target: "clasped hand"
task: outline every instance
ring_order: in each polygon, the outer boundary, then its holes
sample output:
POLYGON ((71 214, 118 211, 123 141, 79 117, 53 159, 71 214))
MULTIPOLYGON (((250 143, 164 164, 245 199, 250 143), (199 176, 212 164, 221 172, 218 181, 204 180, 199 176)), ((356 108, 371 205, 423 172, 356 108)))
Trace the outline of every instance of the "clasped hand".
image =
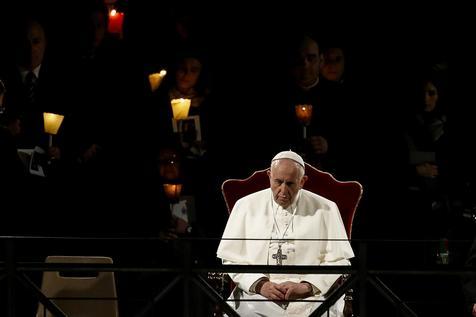
POLYGON ((262 286, 260 290, 260 294, 268 299, 273 300, 290 300, 299 299, 307 297, 311 295, 310 285, 307 283, 300 283, 290 282, 290 281, 278 284, 270 281, 266 281, 262 286))

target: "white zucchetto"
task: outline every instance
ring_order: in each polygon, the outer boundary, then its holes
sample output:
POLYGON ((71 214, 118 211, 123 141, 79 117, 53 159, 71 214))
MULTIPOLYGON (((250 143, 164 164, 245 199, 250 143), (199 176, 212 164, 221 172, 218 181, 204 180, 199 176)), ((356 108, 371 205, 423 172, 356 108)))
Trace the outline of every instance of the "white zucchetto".
POLYGON ((301 165, 304 169, 305 166, 304 161, 301 156, 294 152, 290 150, 288 151, 283 151, 277 154, 272 160, 272 162, 276 160, 285 159, 289 159, 294 161, 301 165))

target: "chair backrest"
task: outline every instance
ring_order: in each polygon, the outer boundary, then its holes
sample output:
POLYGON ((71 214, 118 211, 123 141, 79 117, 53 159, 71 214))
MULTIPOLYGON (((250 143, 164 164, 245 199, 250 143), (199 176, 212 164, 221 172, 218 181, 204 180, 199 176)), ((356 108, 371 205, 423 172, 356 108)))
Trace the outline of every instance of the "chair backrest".
MULTIPOLYGON (((62 310, 69 316, 74 317, 86 316, 91 317, 118 317, 118 312, 117 295, 114 274, 114 272, 95 272, 95 274, 90 274, 90 272, 81 272, 81 274, 67 274, 63 274, 58 271, 44 271, 43 276, 41 290, 45 296, 49 298, 62 310)), ((46 263, 109 264, 114 263, 110 257, 87 256, 48 256, 45 261, 46 263)), ((40 304, 37 313, 37 317, 48 317, 53 316, 50 312, 46 311, 42 304, 40 304)))
MULTIPOLYGON (((360 183, 355 181, 338 181, 329 173, 321 171, 305 162, 305 174, 309 177, 303 188, 335 202, 339 208, 346 230, 348 237, 351 238, 352 226, 354 217, 357 207, 362 196, 363 189, 360 183)), ((268 168, 254 172, 250 177, 243 179, 229 179, 223 182, 222 187, 222 192, 229 213, 238 199, 252 193, 270 187, 270 182, 267 173, 268 168)))

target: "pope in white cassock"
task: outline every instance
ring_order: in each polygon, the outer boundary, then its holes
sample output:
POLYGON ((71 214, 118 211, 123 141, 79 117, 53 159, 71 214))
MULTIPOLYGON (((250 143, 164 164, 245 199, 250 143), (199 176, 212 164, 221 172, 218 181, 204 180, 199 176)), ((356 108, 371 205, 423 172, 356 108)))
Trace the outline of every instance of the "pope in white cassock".
MULTIPOLYGON (((307 178, 304 174, 304 160, 293 151, 284 151, 274 156, 269 172, 270 188, 246 196, 237 201, 231 213, 216 254, 226 264, 275 265, 350 265, 348 259, 355 256, 348 241, 327 241, 322 239, 347 239, 345 228, 337 206, 334 202, 302 188, 307 178), (239 240, 241 239, 264 239, 262 240, 239 240)), ((272 274, 250 273, 228 273, 236 285, 229 299, 240 301, 228 302, 241 316, 308 316, 320 305, 327 291, 340 276, 335 274, 272 274), (307 299, 314 301, 288 301, 286 300, 307 299), (246 301, 250 299, 270 300, 268 301, 246 301)), ((329 316, 343 316, 344 301, 342 296, 331 308, 329 316)))

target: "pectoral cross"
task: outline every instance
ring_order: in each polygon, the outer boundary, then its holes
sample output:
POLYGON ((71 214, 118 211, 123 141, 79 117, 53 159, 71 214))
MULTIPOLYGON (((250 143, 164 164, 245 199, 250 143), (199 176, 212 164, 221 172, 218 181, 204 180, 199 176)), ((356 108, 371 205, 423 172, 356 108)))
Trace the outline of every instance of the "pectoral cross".
POLYGON ((281 245, 278 245, 278 248, 277 253, 272 255, 272 258, 275 259, 276 259, 276 264, 278 265, 282 265, 282 260, 286 260, 287 259, 287 255, 283 255, 282 252, 281 245))

